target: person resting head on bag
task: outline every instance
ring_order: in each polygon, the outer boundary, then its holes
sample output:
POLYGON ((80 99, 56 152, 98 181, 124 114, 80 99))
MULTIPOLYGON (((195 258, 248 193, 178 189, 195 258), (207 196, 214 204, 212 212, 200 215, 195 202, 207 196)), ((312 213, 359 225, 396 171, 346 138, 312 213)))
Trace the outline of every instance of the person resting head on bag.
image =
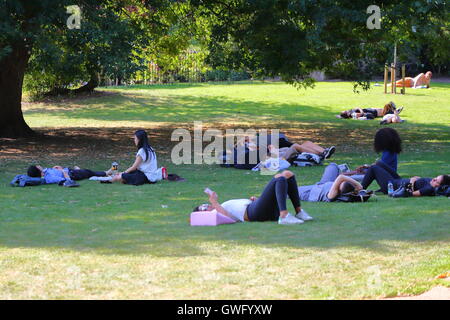
POLYGON ((450 175, 440 175, 434 178, 424 178, 416 176, 408 179, 396 178, 389 170, 379 165, 372 165, 367 171, 361 183, 363 189, 367 189, 375 179, 380 187, 380 191, 388 195, 388 185, 390 181, 393 185, 394 190, 393 197, 406 197, 435 196, 436 194, 436 188, 446 185, 450 185, 450 175))
POLYGON ((335 163, 330 163, 325 169, 320 181, 313 185, 301 186, 298 187, 300 198, 302 201, 321 202, 332 202, 336 201, 349 202, 365 202, 371 197, 372 192, 365 191, 360 183, 350 177, 340 174, 339 166, 335 163))
POLYGON ((403 197, 420 196, 435 196, 437 195, 450 196, 450 175, 440 175, 434 178, 428 178, 412 177, 409 181, 405 181, 393 192, 392 197, 397 198, 403 197))

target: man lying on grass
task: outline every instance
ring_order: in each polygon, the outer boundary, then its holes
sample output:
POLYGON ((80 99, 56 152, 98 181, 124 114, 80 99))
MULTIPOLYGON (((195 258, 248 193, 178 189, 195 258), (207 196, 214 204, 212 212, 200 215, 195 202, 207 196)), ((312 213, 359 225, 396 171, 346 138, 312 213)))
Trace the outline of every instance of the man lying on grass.
POLYGON ((28 168, 27 173, 28 176, 37 178, 44 177, 46 184, 57 184, 67 186, 79 186, 72 181, 76 180, 80 180, 87 179, 93 176, 99 176, 103 177, 111 174, 111 169, 107 171, 94 171, 87 169, 82 169, 76 166, 73 168, 64 168, 61 166, 55 166, 51 168, 44 168, 39 165, 33 165, 28 168))
POLYGON ((217 193, 208 190, 210 204, 203 204, 195 208, 194 211, 215 211, 229 217, 237 222, 272 221, 278 221, 278 224, 286 225, 295 224, 300 224, 305 221, 314 220, 301 207, 295 176, 291 171, 286 170, 279 174, 276 174, 272 180, 267 184, 259 198, 255 197, 248 199, 231 199, 219 205, 217 193), (287 198, 290 198, 296 212, 295 216, 289 213, 286 206, 287 198))

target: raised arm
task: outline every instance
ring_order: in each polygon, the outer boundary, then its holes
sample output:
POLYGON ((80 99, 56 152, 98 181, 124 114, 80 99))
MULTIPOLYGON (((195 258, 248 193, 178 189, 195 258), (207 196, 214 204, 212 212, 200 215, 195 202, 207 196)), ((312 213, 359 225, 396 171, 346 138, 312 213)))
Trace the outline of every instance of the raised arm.
POLYGON ((333 199, 337 197, 340 193, 340 185, 345 182, 348 182, 354 186, 355 190, 359 191, 360 190, 362 189, 362 185, 357 181, 350 177, 341 174, 337 177, 328 193, 328 197, 329 199, 333 199))
POLYGON ((235 218, 218 203, 218 197, 216 192, 212 192, 209 197, 209 200, 214 209, 218 212, 224 215, 233 219, 235 218))

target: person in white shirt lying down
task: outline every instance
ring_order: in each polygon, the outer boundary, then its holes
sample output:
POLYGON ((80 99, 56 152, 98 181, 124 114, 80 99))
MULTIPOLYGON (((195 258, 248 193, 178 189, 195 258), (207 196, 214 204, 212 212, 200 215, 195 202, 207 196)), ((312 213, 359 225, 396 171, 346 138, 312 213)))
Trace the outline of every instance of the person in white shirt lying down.
POLYGON ((218 196, 216 192, 209 191, 209 204, 203 204, 195 208, 194 211, 215 211, 229 217, 238 222, 271 221, 278 221, 278 223, 283 225, 294 224, 300 224, 306 221, 314 220, 301 207, 297 184, 294 173, 290 171, 286 170, 281 173, 275 175, 272 179, 265 187, 260 197, 252 197, 248 199, 234 199, 226 201, 221 204, 218 201, 218 196), (289 197, 295 209, 295 216, 288 212, 286 204, 288 196, 289 197))

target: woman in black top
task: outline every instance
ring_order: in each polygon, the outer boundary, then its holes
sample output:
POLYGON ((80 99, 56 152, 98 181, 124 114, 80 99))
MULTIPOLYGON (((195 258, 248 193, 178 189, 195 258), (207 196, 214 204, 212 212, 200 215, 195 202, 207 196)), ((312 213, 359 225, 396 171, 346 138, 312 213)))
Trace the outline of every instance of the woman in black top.
POLYGON ((372 165, 368 170, 363 179, 362 184, 363 189, 367 189, 370 184, 375 180, 376 180, 379 185, 381 190, 384 194, 388 194, 388 184, 390 180, 393 184, 394 190, 406 183, 411 183, 413 188, 411 196, 435 196, 435 188, 439 187, 442 185, 450 185, 450 175, 440 175, 434 178, 423 178, 416 176, 409 179, 405 179, 397 178, 390 172, 383 167, 378 165, 372 165))

